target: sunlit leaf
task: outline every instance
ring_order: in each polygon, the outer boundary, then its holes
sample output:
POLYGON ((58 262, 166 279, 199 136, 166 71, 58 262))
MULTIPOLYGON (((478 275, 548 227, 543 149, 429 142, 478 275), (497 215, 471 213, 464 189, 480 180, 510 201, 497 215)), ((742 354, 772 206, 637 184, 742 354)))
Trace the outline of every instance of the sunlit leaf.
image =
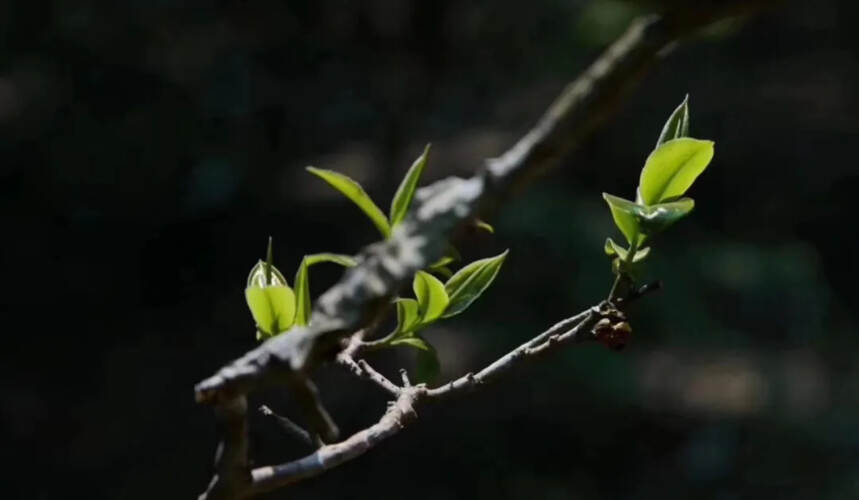
POLYGON ((480 219, 475 219, 474 222, 475 227, 482 229, 490 233, 490 234, 494 234, 494 230, 493 226, 486 222, 480 219))
POLYGON ((387 238, 390 234, 391 229, 387 218, 364 190, 357 182, 342 174, 332 171, 311 167, 307 167, 308 171, 321 178, 354 202, 371 220, 383 236, 387 238))
POLYGON ((648 206, 644 208, 639 217, 639 223, 643 232, 648 235, 652 235, 665 229, 673 223, 689 214, 694 209, 694 200, 690 198, 682 198, 675 201, 648 206))
POLYGON ((260 260, 249 273, 245 293, 247 303, 258 329, 264 337, 269 337, 288 329, 293 325, 295 316, 295 295, 278 269, 260 260))
POLYGON ((429 266, 429 269, 433 269, 446 266, 451 263, 454 262, 454 258, 450 256, 443 256, 429 266))
POLYGON ((667 141, 683 137, 688 137, 689 133, 689 119, 688 93, 681 103, 672 113, 664 125, 656 144, 657 149, 663 143, 667 141))
POLYGON ((633 243, 634 239, 638 237, 640 232, 637 218, 635 217, 636 204, 630 201, 607 193, 603 193, 603 197, 609 206, 615 224, 624 236, 629 244, 633 243))
POLYGON ((250 271, 245 286, 250 287, 254 286, 259 287, 272 286, 287 285, 286 280, 282 274, 276 267, 265 261, 260 260, 250 271))
POLYGON ((296 274, 295 280, 296 304, 295 324, 301 326, 305 326, 309 324, 312 309, 311 304, 309 278, 309 267, 318 263, 326 262, 335 263, 347 267, 356 266, 356 262, 351 256, 327 253, 321 253, 319 254, 308 255, 303 258, 296 274))
POLYGON ((454 262, 460 261, 462 258, 458 251, 452 245, 448 245, 444 256, 440 258, 436 261, 431 264, 428 268, 432 270, 439 267, 444 267, 454 262))
POLYGON ((633 263, 637 263, 642 261, 646 259, 650 254, 651 248, 649 247, 645 247, 636 251, 636 252, 633 258, 633 263))
MULTIPOLYGON (((663 230, 690 212, 694 207, 694 201, 690 198, 683 198, 675 201, 647 206, 638 204, 610 195, 605 196, 613 210, 623 214, 625 220, 631 220, 637 229, 639 245, 643 243, 647 238, 663 230)), ((614 245, 611 250, 618 254, 625 254, 625 250, 618 245, 614 245)), ((607 240, 606 245, 611 245, 607 240)))
POLYGON ((604 246, 604 251, 607 256, 612 257, 619 255, 616 249, 618 246, 610 237, 606 239, 604 246))
POLYGON ((390 342, 391 346, 403 345, 407 345, 424 351, 429 351, 431 348, 423 339, 417 336, 405 336, 400 338, 395 339, 390 342))
POLYGON ((447 256, 453 259, 453 261, 457 262, 462 260, 462 257, 458 250, 452 245, 448 244, 445 254, 447 256))
POLYGON ((342 254, 324 253, 320 253, 318 254, 313 254, 305 256, 308 262, 308 265, 312 265, 325 262, 338 264, 345 267, 352 267, 357 265, 357 261, 351 256, 342 254))
MULTIPOLYGON (((622 260, 626 261, 628 254, 628 250, 615 242, 611 238, 607 238, 604 248, 606 254, 611 257, 615 256, 622 260)), ((645 247, 637 250, 633 258, 633 262, 639 262, 645 259, 650 254, 650 247, 645 247)))
POLYGON ((453 271, 449 267, 445 266, 436 266, 429 271, 445 279, 449 279, 453 275, 453 271))
POLYGON ((461 269, 450 278, 444 286, 450 298, 450 302, 444 313, 444 317, 450 317, 460 313, 470 306, 491 284, 497 275, 509 251, 505 251, 497 256, 478 260, 471 263, 461 269))
POLYGON ((418 326, 420 319, 418 304, 416 300, 409 298, 400 298, 396 299, 397 317, 398 324, 395 335, 405 334, 413 331, 418 326))
POLYGON ((450 299, 445 289, 445 285, 435 277, 428 273, 423 271, 418 271, 415 275, 413 282, 413 286, 414 292, 417 298, 419 313, 421 323, 428 323, 440 317, 447 307, 450 299))
POLYGON ((405 218, 409 208, 418 183, 423 170, 426 164, 430 148, 430 144, 427 144, 422 154, 415 160, 403 179, 396 192, 392 200, 389 214, 390 218, 390 227, 393 228, 405 218))
POLYGON ((644 205, 652 205, 678 197, 684 194, 702 172, 706 169, 714 154, 714 143, 710 141, 687 138, 681 138, 668 141, 662 144, 650 154, 641 173, 639 189, 639 195, 644 205))

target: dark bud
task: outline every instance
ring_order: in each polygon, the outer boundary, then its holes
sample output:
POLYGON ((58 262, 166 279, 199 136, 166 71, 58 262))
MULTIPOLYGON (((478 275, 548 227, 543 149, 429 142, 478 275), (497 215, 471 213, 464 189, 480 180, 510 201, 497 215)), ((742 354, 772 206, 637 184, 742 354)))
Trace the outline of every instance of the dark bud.
POLYGON ((628 341, 632 331, 630 324, 620 318, 603 318, 595 325, 593 330, 596 340, 608 348, 615 351, 619 351, 623 349, 628 341))

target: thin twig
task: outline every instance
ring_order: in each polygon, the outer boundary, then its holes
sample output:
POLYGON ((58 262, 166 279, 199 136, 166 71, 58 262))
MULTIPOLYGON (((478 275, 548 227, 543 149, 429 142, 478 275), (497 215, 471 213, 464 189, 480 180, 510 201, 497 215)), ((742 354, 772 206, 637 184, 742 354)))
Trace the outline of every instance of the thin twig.
MULTIPOLYGON (((578 78, 568 85, 536 125, 506 153, 488 162, 472 179, 447 178, 417 191, 412 211, 387 240, 365 248, 358 257, 359 264, 347 270, 342 280, 318 299, 308 327, 293 328, 288 334, 275 336, 227 365, 195 387, 195 400, 214 404, 222 426, 222 439, 216 458, 215 475, 202 499, 239 499, 323 472, 359 455, 402 428, 414 415, 413 405, 422 397, 445 396, 496 378, 525 357, 530 358, 580 338, 586 324, 599 315, 593 313, 567 331, 546 334, 544 341, 518 348, 481 371, 430 391, 421 386, 399 389, 397 399, 378 423, 340 443, 325 446, 309 457, 285 464, 248 471, 246 410, 245 394, 268 383, 288 381, 300 394, 319 434, 335 435, 335 427, 306 376, 318 364, 331 360, 351 333, 375 322, 404 282, 443 254, 449 235, 481 210, 501 201, 523 182, 555 165, 602 124, 629 90, 679 39, 717 20, 757 10, 778 0, 701 0, 690 7, 664 17, 650 16, 639 19, 578 78)), ((392 394, 389 385, 356 363, 365 375, 392 394)))
MULTIPOLYGON (((249 489, 252 493, 259 493, 317 475, 335 466, 359 456, 385 439, 395 434, 413 420, 415 409, 422 401, 437 400, 456 394, 466 392, 493 381, 526 361, 535 358, 572 342, 591 340, 593 336, 585 334, 600 315, 599 308, 595 307, 562 321, 511 351, 475 374, 469 373, 440 387, 428 389, 422 385, 396 388, 396 398, 385 413, 377 423, 339 443, 327 445, 309 456, 279 465, 255 469, 252 473, 252 484, 249 489)), ((368 378, 387 391, 392 394, 392 383, 380 375, 381 379, 369 374, 369 364, 341 358, 342 362, 363 371, 362 378, 368 378)))
POLYGON ((309 378, 299 377, 293 377, 287 381, 294 396, 307 417, 312 436, 316 442, 320 440, 326 443, 336 440, 339 434, 338 428, 326 408, 315 385, 309 378))
POLYGON ((356 362, 351 356, 341 353, 337 358, 337 363, 342 366, 346 367, 350 372, 356 376, 372 382, 379 386, 394 397, 399 396, 402 389, 398 387, 380 373, 371 367, 365 360, 361 359, 356 362))
POLYGON ((491 382, 520 364, 528 360, 560 347, 570 342, 592 340, 592 336, 587 334, 589 329, 599 315, 596 308, 592 308, 562 321, 514 349, 481 370, 477 374, 469 373, 444 385, 427 391, 428 396, 434 398, 440 398, 476 388, 477 386, 491 382))
POLYGON ((243 497, 251 496, 318 475, 345 462, 359 457, 382 441, 395 434, 415 419, 414 405, 423 393, 416 387, 401 392, 395 401, 390 404, 387 410, 377 423, 353 435, 341 442, 324 446, 312 454, 297 460, 278 465, 257 468, 251 472, 252 481, 247 490, 243 492, 243 497))
POLYGON ((407 370, 403 368, 399 370, 404 389, 412 386, 412 384, 408 376, 407 370))
POLYGON ((310 433, 288 418, 273 412, 267 405, 261 405, 258 410, 264 415, 274 420, 291 437, 308 446, 312 447, 316 447, 310 433))

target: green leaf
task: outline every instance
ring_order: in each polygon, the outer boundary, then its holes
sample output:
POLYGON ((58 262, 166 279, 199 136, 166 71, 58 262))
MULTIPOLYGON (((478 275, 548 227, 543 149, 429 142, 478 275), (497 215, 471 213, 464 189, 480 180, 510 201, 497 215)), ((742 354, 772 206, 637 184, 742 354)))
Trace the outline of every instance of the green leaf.
POLYGON ((303 258, 296 274, 295 281, 296 292, 295 305, 296 312, 295 319, 295 324, 301 326, 305 326, 309 324, 312 309, 311 306, 309 276, 309 267, 318 263, 325 262, 335 263, 347 267, 351 267, 357 264, 352 257, 345 255, 326 253, 308 255, 303 258))
POLYGON ((444 256, 439 259, 429 266, 429 269, 433 269, 437 268, 444 267, 451 263, 455 260, 452 256, 444 256))
MULTIPOLYGON (((683 198, 675 201, 647 206, 634 203, 624 199, 604 194, 612 209, 613 214, 620 213, 623 221, 630 222, 636 228, 639 246, 645 239, 663 230, 690 212, 694 207, 694 201, 690 198, 683 198)), ((619 246, 613 246, 611 250, 618 254, 619 246)), ((606 245, 611 245, 607 240, 606 245)), ((615 221, 619 222, 616 216, 615 221)))
POLYGON ((391 341, 389 345, 393 346, 402 345, 407 345, 418 349, 424 351, 428 351, 431 349, 430 345, 425 342, 421 337, 415 336, 403 336, 405 337, 398 338, 391 341))
POLYGON ((474 222, 475 227, 482 229, 486 231, 491 234, 494 234, 494 230, 493 226, 486 222, 480 219, 475 219, 474 222))
POLYGON ((445 267, 449 264, 463 259, 454 246, 448 244, 445 255, 436 261, 431 264, 428 268, 431 270, 441 267, 445 267))
POLYGON ((259 330, 263 332, 265 337, 273 336, 290 328, 294 324, 295 310, 295 296, 293 290, 286 286, 272 286, 264 288, 256 288, 252 287, 245 290, 246 300, 250 310, 259 330))
POLYGON ((419 179, 426 164, 430 148, 428 143, 423 152, 413 163, 406 174, 393 197, 390 209, 390 227, 392 228, 399 224, 405 217, 412 201, 419 179))
MULTIPOLYGON (((605 244, 604 249, 606 254, 611 257, 617 257, 622 260, 627 260, 628 250, 615 242, 611 238, 607 238, 605 244)), ((645 247, 637 250, 633 259, 634 264, 643 260, 650 254, 650 247, 645 247)))
POLYGON ((352 256, 340 254, 326 253, 320 253, 318 254, 313 254, 305 256, 308 261, 308 265, 313 265, 325 262, 338 264, 345 267, 353 267, 357 265, 357 261, 352 256))
POLYGON ((691 186, 697 177, 706 169, 714 154, 714 143, 710 141, 687 138, 680 138, 667 141, 662 144, 649 155, 641 174, 638 192, 642 202, 646 205, 651 205, 672 199, 683 195, 691 186))
POLYGON ((605 242, 604 247, 604 251, 607 256, 612 257, 619 255, 618 251, 615 248, 619 246, 611 239, 613 238, 608 237, 605 242))
POLYGON ((286 280, 281 272, 275 266, 271 265, 270 260, 266 261, 259 260, 249 273, 246 284, 247 287, 261 287, 287 285, 286 280))
POLYGON ((657 149, 662 144, 667 141, 683 137, 688 137, 689 133, 689 119, 688 93, 681 103, 672 113, 664 125, 656 144, 657 149))
POLYGON ((342 174, 332 171, 310 167, 306 170, 324 180, 351 200, 368 216, 383 236, 386 238, 390 235, 391 229, 387 219, 383 213, 364 190, 357 182, 342 174))
POLYGON ((457 262, 462 260, 462 256, 461 255, 455 247, 449 244, 448 244, 446 252, 446 256, 447 256, 453 259, 453 261, 457 261, 457 262))
POLYGON ((689 214, 694 209, 694 200, 687 197, 675 201, 653 205, 644 208, 639 215, 639 223, 643 232, 648 235, 652 235, 665 229, 678 220, 689 214))
POLYGON ((398 298, 396 301, 398 326, 395 331, 395 337, 412 332, 419 326, 420 318, 418 303, 416 300, 409 298, 398 298))
POLYGON ((264 261, 259 261, 249 273, 245 294, 247 303, 262 338, 270 337, 288 329, 293 325, 295 316, 295 295, 278 269, 264 261))
POLYGON ((422 324, 428 323, 440 317, 447 307, 450 300, 444 284, 435 277, 428 273, 423 271, 418 271, 415 275, 413 282, 413 286, 414 292, 417 298, 420 320, 422 324))
POLYGON ((603 193, 603 197, 609 206, 611 213, 616 225, 631 246, 635 238, 638 238, 640 233, 638 221, 636 215, 636 208, 638 205, 630 201, 607 193, 603 193))
POLYGON ((448 280, 444 286, 450 298, 450 302, 444 313, 445 318, 453 316, 460 313, 470 306, 491 284, 497 275, 509 251, 509 249, 497 256, 474 261, 461 269, 448 280))
POLYGON ((649 247, 645 247, 636 251, 636 252, 633 258, 633 263, 637 263, 643 261, 649 256, 651 248, 649 247))
POLYGON ((453 271, 449 267, 445 266, 437 266, 429 270, 433 273, 446 279, 448 279, 453 276, 453 271))

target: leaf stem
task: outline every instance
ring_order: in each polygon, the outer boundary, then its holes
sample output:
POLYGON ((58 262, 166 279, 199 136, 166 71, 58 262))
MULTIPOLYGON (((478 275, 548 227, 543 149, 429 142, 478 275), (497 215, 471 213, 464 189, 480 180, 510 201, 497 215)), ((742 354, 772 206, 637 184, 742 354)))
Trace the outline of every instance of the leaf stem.
MULTIPOLYGON (((617 295, 619 290, 620 283, 625 280, 629 280, 629 276, 624 271, 622 266, 618 266, 616 278, 610 290, 608 297, 608 302, 613 302, 617 295)), ((628 265, 632 264, 639 245, 639 233, 636 231, 626 255, 626 258, 621 261, 628 265)))

